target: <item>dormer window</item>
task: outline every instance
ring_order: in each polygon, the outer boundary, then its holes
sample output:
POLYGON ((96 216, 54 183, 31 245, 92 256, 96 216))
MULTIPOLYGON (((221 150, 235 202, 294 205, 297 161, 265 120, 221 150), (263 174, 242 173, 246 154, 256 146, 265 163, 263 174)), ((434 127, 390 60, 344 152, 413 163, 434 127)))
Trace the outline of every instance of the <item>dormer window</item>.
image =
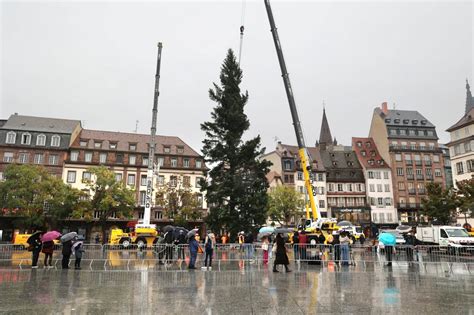
POLYGON ((39 146, 45 146, 46 140, 46 136, 43 134, 41 134, 37 136, 36 141, 36 145, 39 146))
POLYGON ((362 147, 362 142, 360 141, 358 141, 357 144, 358 147, 362 147))
POLYGON ((102 142, 100 141, 95 141, 94 143, 94 147, 97 148, 101 148, 102 146, 102 142))
POLYGON ((129 146, 129 150, 132 151, 136 151, 137 147, 136 143, 130 143, 129 146))
POLYGON ((390 123, 391 121, 391 119, 385 119, 385 120, 386 123, 390 123))
POLYGON ((182 146, 177 146, 177 153, 183 153, 184 151, 184 147, 182 146))
POLYGON ((421 125, 426 125, 427 123, 427 121, 425 120, 421 120, 421 125))
POLYGON ((87 147, 88 142, 86 141, 88 140, 82 140, 81 138, 80 142, 80 146, 83 147, 87 147))
POLYGON ((370 148, 371 146, 371 142, 369 141, 366 142, 366 147, 370 148))
POLYGON ((335 161, 332 162, 333 166, 337 166, 337 162, 335 161))
POLYGON ((171 147, 169 146, 164 146, 164 153, 170 153, 171 151, 171 147))
POLYGON ((351 167, 352 165, 353 167, 353 162, 349 161, 348 160, 347 165, 351 167))
POLYGON ((418 120, 412 120, 412 124, 417 125, 418 124, 418 120))
POLYGON ((370 165, 374 165, 374 161, 375 160, 371 159, 369 160, 368 161, 369 166, 370 165))
POLYGON ((11 131, 7 133, 6 142, 8 144, 15 144, 16 140, 16 133, 12 131, 11 131))
POLYGON ((21 139, 21 144, 26 145, 30 145, 31 141, 31 134, 27 133, 23 133, 21 139))
POLYGON ((117 149, 117 143, 115 142, 110 142, 109 147, 109 148, 114 150, 117 149))
POLYGON ((366 156, 366 152, 367 151, 363 150, 361 151, 361 155, 365 157, 366 156))
POLYGON ((409 122, 409 119, 404 119, 403 122, 403 124, 409 124, 410 120, 409 122))
POLYGON ((60 136, 56 135, 53 135, 51 139, 51 146, 54 147, 59 147, 60 145, 60 136))
POLYGON ((400 119, 396 119, 393 121, 397 124, 401 123, 400 122, 400 119))
POLYGON ((376 153, 373 149, 370 153, 372 157, 375 157, 376 155, 376 153))

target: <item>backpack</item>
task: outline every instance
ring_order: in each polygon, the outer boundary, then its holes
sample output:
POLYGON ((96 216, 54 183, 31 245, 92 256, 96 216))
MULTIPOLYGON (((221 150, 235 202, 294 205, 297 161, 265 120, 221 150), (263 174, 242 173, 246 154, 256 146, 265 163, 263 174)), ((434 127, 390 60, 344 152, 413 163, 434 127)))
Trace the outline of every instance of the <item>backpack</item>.
POLYGON ((211 250, 212 248, 212 241, 210 237, 208 235, 206 239, 205 249, 207 250, 211 250))

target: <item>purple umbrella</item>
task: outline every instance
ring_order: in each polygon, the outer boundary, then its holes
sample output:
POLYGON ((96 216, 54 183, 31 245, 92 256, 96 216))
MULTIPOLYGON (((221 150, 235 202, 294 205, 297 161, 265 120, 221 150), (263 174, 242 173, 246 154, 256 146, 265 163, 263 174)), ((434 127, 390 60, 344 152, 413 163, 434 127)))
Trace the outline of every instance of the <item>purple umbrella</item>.
POLYGON ((76 247, 80 245, 83 245, 83 241, 77 241, 75 242, 74 242, 72 246, 72 250, 75 250, 76 247))
POLYGON ((57 231, 50 231, 46 233, 41 237, 42 242, 45 242, 52 241, 60 237, 61 235, 61 233, 57 231))

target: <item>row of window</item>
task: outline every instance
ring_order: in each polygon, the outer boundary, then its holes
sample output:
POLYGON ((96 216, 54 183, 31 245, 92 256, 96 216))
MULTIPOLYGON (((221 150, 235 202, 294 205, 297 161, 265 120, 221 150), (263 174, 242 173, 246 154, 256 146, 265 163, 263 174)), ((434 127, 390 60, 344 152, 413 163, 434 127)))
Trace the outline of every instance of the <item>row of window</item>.
MULTIPOLYGON (((413 180, 416 174, 416 178, 421 180, 424 179, 424 174, 427 179, 432 179, 433 177, 433 173, 431 168, 425 168, 425 174, 424 173, 423 175, 423 169, 421 168, 416 168, 415 170, 415 174, 413 173, 414 169, 410 167, 406 167, 406 175, 408 180, 413 180)), ((404 176, 405 173, 403 168, 398 167, 396 170, 397 176, 404 176)), ((440 168, 436 168, 435 167, 434 172, 435 177, 440 177, 442 176, 442 172, 440 168)))
POLYGON ((389 131, 389 135, 392 136, 425 136, 432 137, 435 135, 433 130, 422 130, 412 129, 394 128, 390 128, 389 131))
MULTIPOLYGON (((325 188, 323 187, 314 187, 313 185, 313 192, 318 195, 324 195, 325 193, 325 188)), ((297 189, 297 191, 303 194, 306 194, 306 187, 304 186, 298 186, 297 189)))
MULTIPOLYGON (((29 153, 21 152, 18 154, 18 157, 15 161, 15 157, 13 152, 4 152, 3 161, 3 162, 8 163, 19 162, 17 163, 25 164, 30 163, 30 155, 29 153)), ((45 155, 42 153, 35 153, 33 156, 33 163, 36 164, 45 164, 45 155)), ((48 157, 48 165, 58 165, 59 163, 59 155, 54 154, 50 154, 48 157)))
POLYGON ((328 200, 328 204, 329 206, 340 207, 361 206, 365 206, 366 205, 365 198, 363 197, 328 197, 327 200, 328 200))
MULTIPOLYGON (((185 175, 181 178, 177 176, 172 175, 170 178, 169 184, 174 187, 179 186, 177 185, 183 183, 183 186, 191 186, 191 177, 185 175)), ((67 183, 76 183, 77 177, 76 178, 77 171, 69 170, 67 173, 67 183)), ((127 179, 126 184, 130 186, 136 186, 136 174, 132 173, 127 174, 127 179)), ((91 173, 87 171, 82 171, 82 182, 85 182, 87 180, 91 180, 91 173)), ((140 175, 140 186, 147 186, 147 175, 140 175)), ((165 175, 160 175, 157 179, 157 185, 165 185, 165 175)), ((118 182, 123 180, 123 173, 115 173, 115 178, 118 182)), ((200 189, 200 181, 203 177, 196 177, 195 182, 195 187, 200 189)))
MULTIPOLYGON (((156 220, 161 220, 165 218, 164 213, 163 211, 153 211, 153 218, 156 220)), ((100 219, 103 214, 103 212, 101 211, 94 211, 93 215, 94 219, 100 219)), ((116 212, 112 212, 110 216, 109 215, 109 219, 117 219, 117 215, 116 212)), ((143 219, 144 217, 144 211, 139 211, 138 214, 138 218, 136 219, 143 219)), ((197 219, 201 221, 202 217, 200 213, 197 219)), ((187 216, 184 218, 187 219, 187 216)))
POLYGON ((457 175, 461 175, 461 174, 474 172, 474 161, 472 158, 471 160, 467 160, 465 163, 466 167, 464 167, 464 163, 463 161, 459 162, 456 163, 456 171, 457 175))
MULTIPOLYGON (((382 172, 380 171, 368 171, 368 178, 371 179, 381 179, 382 177, 382 172)), ((383 178, 385 179, 389 179, 389 172, 387 171, 383 171, 383 178)))
MULTIPOLYGON (((94 148, 101 149, 106 149, 105 146, 105 142, 103 141, 94 140, 94 148)), ((116 150, 118 146, 118 142, 109 141, 109 146, 108 148, 112 150, 116 150)), ((137 149, 138 144, 136 143, 128 143, 128 147, 129 151, 136 151, 137 149)), ((88 145, 89 140, 87 139, 81 139, 80 142, 80 146, 83 147, 87 147, 88 145)), ((163 145, 163 152, 166 153, 171 153, 171 145, 163 145)), ((179 153, 184 153, 184 146, 176 146, 176 151, 179 155, 179 153)))
POLYGON ((336 184, 330 183, 328 185, 328 192, 365 192, 365 184, 357 183, 354 184, 350 183, 346 184, 340 183, 336 184))
MULTIPOLYGON (((26 132, 21 134, 20 143, 23 145, 31 145, 32 135, 29 133, 26 132)), ((4 141, 8 144, 15 144, 17 135, 16 132, 11 131, 6 134, 6 141, 4 141)), ((45 146, 46 144, 46 135, 42 134, 41 134, 36 137, 36 146, 45 146)), ((59 147, 60 145, 60 141, 61 139, 59 135, 53 135, 51 138, 50 145, 53 147, 59 147)))
POLYGON ((422 182, 417 182, 416 184, 412 182, 408 182, 405 186, 405 182, 398 182, 398 190, 401 191, 405 191, 407 188, 409 192, 413 192, 417 189, 420 192, 425 192, 425 184, 422 182))
POLYGON ((474 140, 473 140, 458 144, 451 148, 451 155, 454 156, 462 155, 463 154, 472 152, 474 148, 474 140))
MULTIPOLYGON (((415 154, 413 155, 410 153, 405 153, 403 156, 404 160, 406 164, 413 163, 413 160, 416 164, 421 165, 422 158, 423 159, 425 163, 425 165, 430 165, 431 162, 438 163, 440 162, 440 156, 436 154, 434 154, 431 158, 431 155, 425 154, 423 156, 419 154, 415 154)), ((398 153, 396 154, 395 155, 395 161, 400 162, 402 161, 402 156, 403 155, 398 153)))
POLYGON ((377 197, 379 198, 369 197, 368 200, 371 206, 374 206, 379 208, 388 207, 392 206, 393 204, 392 198, 386 197, 388 198, 377 197))
MULTIPOLYGON (((386 184, 382 185, 383 184, 378 184, 376 185, 377 189, 377 192, 390 192, 390 184, 386 184), (384 191, 383 189, 384 187, 384 191)), ((369 191, 371 192, 375 192, 375 185, 373 184, 369 184, 369 191)))
POLYGON ((373 212, 372 215, 373 222, 380 224, 385 223, 390 223, 394 222, 392 213, 377 213, 373 212), (385 218, 385 214, 386 216, 386 221, 385 218))
POLYGON ((422 142, 416 143, 418 142, 412 142, 408 143, 407 141, 402 141, 392 140, 390 144, 391 148, 395 149, 408 150, 419 150, 423 151, 426 150, 430 150, 432 151, 436 149, 436 146, 434 142, 427 142, 429 143, 422 142))
MULTIPOLYGON (((128 165, 138 165, 138 156, 129 154, 128 157, 128 165)), ((99 163, 104 164, 107 162, 109 153, 103 152, 99 154, 99 163)), ((93 159, 93 152, 86 151, 84 154, 84 162, 91 163, 93 159)), ((75 162, 79 161, 79 151, 71 151, 70 160, 75 162)), ((119 164, 124 164, 124 154, 115 154, 115 162, 119 164)), ((142 156, 141 159, 142 163, 140 164, 143 166, 148 166, 149 162, 148 156, 142 156)), ((190 158, 183 158, 183 168, 190 168, 190 158)), ((171 158, 170 162, 171 167, 178 167, 178 158, 171 158)), ((160 167, 164 166, 165 161, 164 157, 158 157, 157 162, 160 166, 160 167)), ((202 160, 195 160, 196 168, 202 168, 202 160)))
MULTIPOLYGON (((324 174, 322 173, 310 173, 310 178, 312 181, 316 181, 315 180, 320 182, 324 181, 324 174)), ((303 172, 299 172, 301 171, 297 172, 297 180, 302 181, 304 181, 304 177, 303 172)))

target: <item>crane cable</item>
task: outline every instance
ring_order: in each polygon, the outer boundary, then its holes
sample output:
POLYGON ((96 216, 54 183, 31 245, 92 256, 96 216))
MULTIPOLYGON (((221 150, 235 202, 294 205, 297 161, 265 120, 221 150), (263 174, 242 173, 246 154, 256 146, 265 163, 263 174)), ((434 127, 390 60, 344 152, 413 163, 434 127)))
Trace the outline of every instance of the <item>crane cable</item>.
POLYGON ((238 63, 240 67, 241 60, 242 48, 243 44, 244 26, 245 14, 245 10, 246 0, 242 0, 241 18, 240 35, 240 41, 239 56, 238 63))

